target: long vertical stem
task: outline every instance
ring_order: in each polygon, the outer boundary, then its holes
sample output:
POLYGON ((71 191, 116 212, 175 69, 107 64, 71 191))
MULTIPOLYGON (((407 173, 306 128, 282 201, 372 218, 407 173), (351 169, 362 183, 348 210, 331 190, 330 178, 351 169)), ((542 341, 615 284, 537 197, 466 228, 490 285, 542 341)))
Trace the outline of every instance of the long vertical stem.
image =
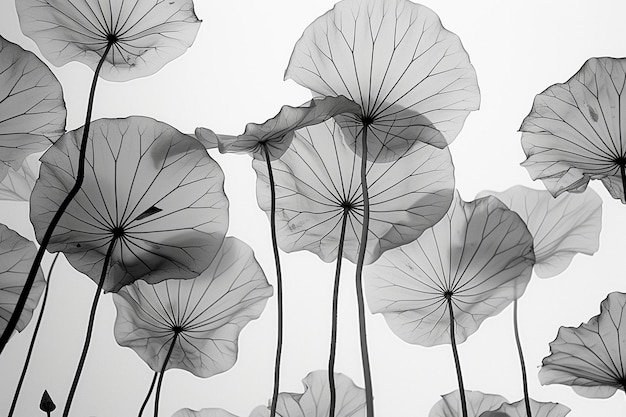
POLYGON ((334 375, 334 371, 336 355, 338 318, 338 305, 341 269, 344 241, 348 215, 350 207, 346 207, 343 212, 341 229, 338 250, 334 283, 332 305, 332 314, 331 337, 329 358, 328 375, 330 394, 330 398, 329 417, 334 417, 336 405, 336 391, 334 375))
POLYGON ((171 345, 170 346, 161 369, 156 390, 155 397, 154 413, 154 417, 158 417, 158 413, 160 396, 161 388, 164 375, 168 363, 176 343, 179 333, 179 332, 175 330, 171 345))
POLYGON ((275 417, 279 390, 280 373, 283 339, 283 299, 282 276, 281 267, 276 234, 276 203, 275 186, 269 152, 265 143, 263 148, 267 165, 268 174, 270 186, 271 200, 270 222, 271 234, 277 279, 277 340, 274 371, 274 382, 270 417, 275 417))
POLYGON ((146 396, 139 410, 138 417, 141 417, 148 403, 156 382, 159 374, 159 372, 155 372, 153 378, 146 396))
POLYGON ((44 254, 56 226, 60 220, 66 209, 79 191, 84 180, 84 173, 86 148, 89 131, 95 93, 98 78, 100 70, 113 43, 109 42, 96 68, 90 91, 86 117, 81 144, 79 156, 77 177, 75 184, 59 207, 52 219, 40 243, 41 244, 35 257, 28 276, 14 310, 0 339, 0 354, 1 354, 16 326, 25 305, 41 263, 44 254))
POLYGON ((63 413, 63 417, 68 417, 72 401, 76 391, 89 348, 91 338, 99 299, 106 278, 109 262, 118 237, 114 236, 111 240, 105 256, 101 273, 97 289, 92 304, 87 331, 81 355, 74 378, 73 382, 70 389, 63 413))
POLYGON ((513 322, 515 338, 519 357, 522 376, 523 388, 527 417, 532 417, 528 387, 528 383, 525 362, 519 333, 518 324, 518 303, 517 298, 514 302, 513 317, 513 322))
POLYGON ((455 333, 455 323, 452 302, 451 296, 446 296, 449 310, 450 324, 450 333, 451 343, 456 369, 459 388, 460 393, 460 397, 463 417, 468 417, 468 414, 466 400, 461 368, 459 357, 456 344, 455 333))
POLYGON ((365 256, 369 229, 369 219, 370 213, 368 189, 366 177, 367 169, 367 133, 370 125, 364 122, 362 137, 361 174, 361 183, 363 199, 363 219, 362 230, 356 267, 356 290, 358 309, 361 354, 366 398, 366 417, 374 417, 373 398, 373 391, 366 332, 365 311, 362 277, 364 260, 365 256))
POLYGON ((622 182, 623 189, 625 199, 626 197, 626 163, 621 163, 620 165, 620 169, 622 182))
POLYGON ((48 276, 40 311, 38 317, 31 340, 20 378, 14 395, 8 417, 12 417, 14 413, 24 379, 27 372, 30 361, 44 312, 48 296, 51 277, 52 272, 58 258, 59 254, 58 252, 53 259, 52 263, 49 269, 48 276))

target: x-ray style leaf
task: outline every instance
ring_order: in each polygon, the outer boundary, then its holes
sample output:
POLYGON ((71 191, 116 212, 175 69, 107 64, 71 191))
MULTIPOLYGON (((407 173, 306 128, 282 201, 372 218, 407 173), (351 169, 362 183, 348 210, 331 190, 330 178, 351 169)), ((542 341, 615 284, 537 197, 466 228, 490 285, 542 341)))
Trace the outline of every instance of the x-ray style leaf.
POLYGON ((196 129, 196 137, 209 148, 215 147, 216 142, 221 153, 244 153, 251 154, 255 159, 266 160, 265 149, 272 161, 280 158, 286 151, 292 140, 296 130, 323 122, 334 116, 344 113, 358 114, 361 110, 359 105, 343 97, 331 97, 317 98, 297 107, 285 105, 276 116, 261 124, 253 123, 248 123, 243 134, 238 136, 216 135, 211 131, 205 128, 196 129))
POLYGON ((222 409, 212 408, 208 408, 200 410, 192 410, 188 408, 179 410, 172 415, 172 417, 239 417, 222 409))
POLYGON ((589 189, 582 193, 567 193, 555 198, 548 192, 544 190, 536 190, 518 185, 501 192, 495 192, 489 191, 480 193, 479 197, 486 195, 493 195, 503 202, 512 210, 519 214, 533 236, 535 259, 534 271, 540 278, 547 278, 555 276, 564 271, 577 253, 593 254, 599 249, 599 237, 602 224, 602 200, 595 191, 589 189))
POLYGON ((496 198, 490 196, 466 203, 455 192, 455 198, 449 211, 439 223, 425 232, 414 242, 386 252, 376 263, 367 267, 365 280, 367 299, 372 312, 383 314, 392 331, 406 342, 426 346, 450 343, 449 302, 454 313, 456 342, 460 343, 477 330, 480 325, 486 318, 496 315, 515 299, 522 295, 530 278, 534 261, 531 236, 521 218, 496 198))
MULTIPOLYGON (((198 141, 165 124, 149 118, 135 116, 125 119, 101 119, 93 122, 87 146, 85 179, 77 196, 70 204, 54 231, 48 249, 53 252, 61 251, 76 269, 98 282, 107 249, 113 238, 117 239, 111 258, 104 287, 105 291, 115 291, 139 278, 151 283, 171 278, 193 278, 206 268, 222 244, 228 225, 228 202, 223 191, 223 172, 198 141)), ((82 128, 64 134, 41 158, 40 176, 35 185, 31 199, 31 220, 38 240, 45 233, 48 224, 75 181, 82 128)))
POLYGON ((0 37, 0 181, 6 176, 10 168, 16 171, 20 169, 26 156, 46 149, 65 132, 66 111, 61 85, 48 67, 32 53, 24 50, 19 46, 0 37))
POLYGON ((475 71, 458 37, 443 27, 438 16, 427 7, 404 0, 343 0, 307 27, 294 49, 284 76, 313 91, 313 95, 330 96, 343 95, 362 106, 362 114, 337 116, 337 120, 345 131, 347 143, 361 156, 361 135, 367 133, 368 159, 389 160, 401 155, 417 140, 442 148, 452 142, 458 134, 469 112, 478 109, 480 98, 475 71))
MULTIPOLYGON (((13 312, 15 305, 23 287, 37 249, 33 243, 4 225, 0 224, 0 332, 4 331, 7 323, 13 312)), ((32 313, 36 306, 46 284, 41 269, 39 269, 36 278, 16 327, 19 332, 24 329, 31 319, 32 313)))
POLYGON ((37 43, 43 55, 57 67, 72 61, 79 61, 94 69, 104 54, 108 52, 100 74, 102 78, 112 81, 124 81, 153 74, 170 61, 183 54, 195 39, 200 23, 195 14, 192 0, 74 0, 60 1, 38 0, 17 0, 16 5, 22 31, 37 43))
POLYGON ((624 349, 624 323, 626 323, 626 293, 613 292, 601 303, 599 315, 593 317, 587 322, 576 328, 568 327, 561 327, 555 340, 550 343, 550 355, 543 359, 543 365, 539 373, 539 379, 542 384, 560 384, 572 386, 579 395, 591 398, 607 398, 613 395, 618 389, 626 390, 626 349, 624 349))
POLYGON ((31 156, 26 158, 18 170, 9 170, 6 176, 0 183, 0 200, 9 201, 29 201, 33 189, 39 172, 39 164, 37 155, 31 156))
MULTIPOLYGON (((280 417, 328 417, 330 398, 327 371, 319 370, 308 374, 302 381, 305 388, 304 393, 283 393, 279 394, 276 411, 276 415, 280 417)), ((337 400, 334 417, 365 417, 365 390, 359 387, 348 377, 339 373, 335 373, 337 400)), ((266 417, 270 415, 269 407, 259 406, 253 410, 249 417, 266 417)))
MULTIPOLYGON (((467 403, 468 417, 484 417, 485 413, 496 409, 507 401, 503 396, 492 394, 485 394, 479 391, 473 391, 465 390, 465 396, 467 403)), ((459 389, 445 395, 436 403, 430 411, 428 417, 458 417, 462 416, 461 405, 461 399, 459 389)))
POLYGON ((236 238, 231 237, 224 239, 224 244, 212 263, 201 275, 191 280, 170 279, 153 285, 138 281, 121 289, 113 298, 118 312, 115 325, 115 337, 120 345, 130 347, 155 371, 160 371, 171 345, 175 343, 166 369, 176 368, 186 370, 200 377, 207 377, 226 371, 234 365, 237 357, 237 339, 242 328, 250 321, 259 317, 272 290, 250 247, 236 238))
POLYGON ((626 187, 626 136, 622 135, 626 113, 625 93, 626 79, 626 59, 604 58, 590 58, 575 75, 564 84, 555 84, 536 96, 530 113, 524 120, 520 128, 523 133, 521 141, 527 158, 523 163, 533 179, 541 179, 549 191, 556 196, 566 191, 577 192, 583 190, 591 179, 600 179, 613 197, 626 203, 625 191, 626 187))
MULTIPOLYGON (((337 258, 342 218, 347 210, 348 220, 343 253, 345 258, 356 263, 361 231, 363 202, 360 178, 361 159, 344 143, 341 128, 332 120, 297 131, 290 147, 283 156, 272 164, 276 185, 277 217, 279 245, 284 251, 309 250, 328 263, 337 258)), ((449 151, 418 143, 399 159, 390 162, 370 164, 367 173, 370 203, 369 236, 365 263, 373 262, 386 250, 412 241, 426 229, 438 222, 447 210, 452 200, 454 184, 453 167, 449 151)), ((255 159, 253 166, 257 173, 257 196, 260 208, 270 213, 270 195, 266 164, 255 159)))
MULTIPOLYGON (((530 404, 532 417, 565 417, 571 410, 562 404, 549 402, 540 402, 530 399, 530 404)), ((526 408, 524 400, 523 399, 514 403, 503 403, 499 408, 492 412, 487 412, 480 415, 480 417, 527 417, 526 408)))

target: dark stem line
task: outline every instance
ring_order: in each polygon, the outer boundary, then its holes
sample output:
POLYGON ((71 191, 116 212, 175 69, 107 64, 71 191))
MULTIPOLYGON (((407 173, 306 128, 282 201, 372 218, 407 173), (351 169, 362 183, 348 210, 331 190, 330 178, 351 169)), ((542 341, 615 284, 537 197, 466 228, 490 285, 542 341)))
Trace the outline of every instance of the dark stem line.
POLYGON ((57 253, 54 257, 51 265, 49 269, 47 281, 40 310, 31 340, 20 378, 14 395, 8 417, 12 417, 14 413, 19 396, 28 368, 38 333, 45 309, 47 301, 52 273, 54 267, 60 253, 57 253))
POLYGON ((451 296, 447 296, 447 301, 449 310, 450 324, 450 336, 452 349, 455 362, 457 376, 463 417, 468 417, 467 405, 462 375, 460 362, 458 353, 457 348, 455 334, 455 322, 452 303, 451 296))
POLYGON ((87 331, 80 359, 75 374, 67 399, 62 417, 68 417, 72 401, 76 391, 88 351, 92 334, 98 303, 107 274, 108 267, 117 238, 113 237, 110 242, 104 260, 100 278, 99 280, 97 289, 93 300, 89 319, 87 331))
POLYGON ((362 137, 361 174, 361 184, 363 199, 363 220, 361 237, 356 267, 356 293, 357 297, 359 326, 361 355, 365 388, 366 400, 366 417, 374 417, 373 398, 373 392, 367 342, 365 315, 365 307, 362 278, 364 260, 365 256, 369 229, 369 217, 370 213, 368 189, 366 177, 367 169, 367 135, 369 124, 364 123, 362 137))
POLYGON ((620 165, 620 169, 622 182, 624 197, 625 199, 626 197, 626 163, 621 163, 620 165))
POLYGON ((334 376, 334 372, 336 356, 337 338, 338 316, 338 307, 340 280, 344 241, 348 215, 350 208, 346 207, 343 212, 341 230, 338 249, 335 276, 334 281, 332 305, 332 315, 331 336, 328 371, 328 375, 330 394, 330 398, 329 417, 334 417, 336 405, 336 389, 334 376))
POLYGON ((138 417, 141 417, 148 403, 156 382, 159 374, 159 372, 155 372, 153 378, 146 396, 139 410, 138 417))
POLYGON ((276 231, 276 204, 275 185, 269 152, 265 142, 262 147, 264 151, 267 165, 271 197, 270 225, 274 259, 277 278, 277 340, 275 357, 273 394, 272 396, 270 417, 275 417, 279 392, 280 374, 283 339, 283 293, 282 276, 276 231))
POLYGON ((71 202, 78 193, 84 180, 84 173, 86 148, 90 125, 94 99, 98 76, 105 59, 113 43, 108 43, 103 55, 96 68, 91 86, 86 117, 79 156, 79 165, 75 184, 59 207, 52 219, 40 243, 41 244, 35 257, 28 276, 14 310, 8 323, 0 338, 0 354, 1 354, 9 339, 15 329, 25 305, 41 263, 43 256, 54 231, 63 214, 71 202))
POLYGON ((175 331, 172 341, 165 359, 160 372, 157 386, 155 396, 154 417, 158 417, 159 403, 162 383, 168 362, 174 349, 175 344, 177 340, 179 332, 175 331))
POLYGON ((519 357, 521 370, 524 396, 527 417, 532 417, 528 387, 528 382, 524 357, 519 333, 518 322, 518 301, 514 299, 513 319, 514 333, 519 357))

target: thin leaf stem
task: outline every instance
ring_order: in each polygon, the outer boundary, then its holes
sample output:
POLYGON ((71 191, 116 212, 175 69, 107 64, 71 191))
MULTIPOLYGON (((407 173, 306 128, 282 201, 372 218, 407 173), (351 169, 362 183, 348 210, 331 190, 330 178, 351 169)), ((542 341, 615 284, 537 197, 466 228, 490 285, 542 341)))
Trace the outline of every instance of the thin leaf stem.
POLYGON ((174 331, 174 335, 160 372, 157 386, 155 396, 154 417, 158 417, 159 403, 162 383, 166 368, 172 353, 180 331, 178 329, 174 331))
POLYGON ((153 378, 146 396, 139 410, 138 417, 141 417, 149 401, 149 399, 155 386, 159 372, 157 372, 159 371, 155 372, 153 378))
POLYGON ((84 180, 84 173, 86 148, 90 125, 97 82, 100 70, 113 43, 109 42, 95 70, 90 91, 86 117, 81 144, 79 156, 77 177, 75 184, 61 204, 52 219, 40 243, 41 244, 35 257, 29 273, 14 310, 0 339, 0 354, 1 354, 9 339, 15 329, 25 305, 41 263, 43 256, 54 231, 57 225, 70 203, 78 193, 84 180))
POLYGON ((48 277, 42 301, 41 307, 28 350, 18 384, 15 391, 8 417, 12 417, 14 413, 19 396, 28 368, 38 333, 45 309, 48 296, 51 277, 52 272, 58 258, 59 254, 58 252, 54 257, 48 273, 48 277))
POLYGON ((267 145, 263 143, 263 148, 267 165, 268 174, 270 186, 271 200, 270 223, 271 235, 277 280, 277 340, 275 357, 274 376, 274 382, 270 417, 275 417, 279 390, 280 374, 283 339, 283 293, 282 276, 280 260, 277 241, 276 228, 276 204, 275 185, 270 157, 267 145))
POLYGON ((366 176, 367 172, 367 134, 370 123, 364 123, 362 137, 361 174, 361 184, 363 199, 363 219, 362 230, 356 267, 356 290, 358 309, 360 344, 366 399, 366 417, 374 417, 373 398, 373 392, 367 342, 365 314, 365 304, 364 300, 362 279, 363 267, 369 231, 369 219, 370 213, 368 189, 366 176))
POLYGON ((457 376, 463 417, 468 417, 467 405, 466 400, 465 392, 462 375, 460 362, 458 353, 457 348, 455 334, 455 322, 452 302, 451 295, 446 295, 449 310, 450 324, 450 335, 452 350, 455 362, 457 376))
POLYGON ((620 168, 622 183, 624 198, 626 198, 626 162, 620 164, 620 168))
POLYGON ((86 358, 88 351, 92 334, 98 303, 107 274, 108 266, 118 237, 114 235, 109 244, 103 263, 101 274, 93 301, 89 318, 88 327, 81 355, 68 396, 63 413, 63 417, 68 417, 73 398, 75 394, 79 381, 86 358))
POLYGON ((519 357, 521 370, 522 374, 522 378, 524 397, 527 417, 532 417, 528 387, 528 383, 525 362, 519 333, 518 322, 518 300, 514 300, 513 319, 514 333, 519 357))
POLYGON ((344 241, 347 222, 350 206, 346 206, 343 213, 341 229, 338 249, 333 291, 332 308, 332 314, 331 337, 329 358, 328 373, 330 396, 329 417, 334 417, 336 405, 336 389, 334 376, 334 372, 336 356, 337 338, 338 316, 338 307, 340 280, 344 241))

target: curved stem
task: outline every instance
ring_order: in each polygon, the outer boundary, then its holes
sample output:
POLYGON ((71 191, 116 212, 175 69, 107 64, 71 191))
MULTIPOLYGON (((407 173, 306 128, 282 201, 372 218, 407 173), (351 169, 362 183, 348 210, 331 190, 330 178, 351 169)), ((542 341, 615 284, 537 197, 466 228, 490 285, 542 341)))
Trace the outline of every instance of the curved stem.
POLYGON ((113 43, 108 43, 102 57, 98 63, 94 75, 90 91, 86 119, 84 127, 79 156, 78 166, 78 170, 75 184, 61 204, 52 219, 40 243, 41 243, 30 270, 21 293, 14 310, 8 323, 0 338, 0 354, 1 354, 16 326, 25 305, 41 263, 44 254, 56 226, 67 208, 79 191, 84 180, 84 173, 86 148, 89 131, 97 81, 100 70, 113 43))
POLYGON ((329 417, 334 417, 334 414, 336 406, 336 391, 334 375, 334 371, 336 355, 338 318, 338 305, 340 278, 343 250, 348 215, 350 208, 346 207, 343 212, 341 229, 338 249, 332 301, 332 314, 331 337, 329 360, 328 375, 330 394, 330 398, 329 417))
POLYGON ((518 300, 514 300, 513 319, 514 331, 517 348, 520 361, 522 376, 523 388, 527 417, 532 417, 528 387, 528 383, 525 362, 519 333, 518 324, 518 300))
POLYGON ((101 273, 97 289, 92 304, 87 331, 83 348, 71 388, 68 395, 63 414, 63 417, 68 417, 72 401, 76 391, 88 351, 91 338, 99 299, 106 277, 109 263, 117 238, 113 237, 109 245, 107 252, 105 256, 101 273))
POLYGON ((356 290, 358 309, 361 354, 366 398, 366 417, 374 417, 373 398, 373 392, 366 332, 365 311, 362 278, 363 267, 367 243, 367 239, 369 230, 369 197, 366 177, 367 169, 367 135, 369 124, 364 123, 362 138, 361 173, 361 183, 363 199, 363 223, 356 268, 356 290))
POLYGON ((271 196, 271 208, 270 219, 271 235, 277 278, 277 340, 274 371, 274 382, 270 417, 275 417, 279 390, 280 373, 283 339, 283 299, 282 276, 281 267, 276 234, 276 203, 275 186, 269 152, 265 143, 263 148, 267 165, 271 196))
POLYGON ((162 383, 165 371, 173 350, 178 337, 179 332, 175 331, 172 341, 165 359, 160 372, 156 391, 155 396, 154 417, 158 417, 159 402, 162 383))
POLYGON ((146 396, 139 410, 138 417, 141 417, 146 407, 153 390, 159 374, 159 372, 155 372, 153 378, 146 396))
POLYGON ((22 385, 26 375, 34 347, 34 346, 42 319, 47 301, 51 277, 52 272, 56 262, 60 253, 57 253, 54 257, 48 273, 48 277, 39 315, 36 323, 27 354, 22 371, 12 402, 8 417, 12 417, 18 400, 22 385))
POLYGON ((450 324, 450 333, 451 343, 456 369, 459 388, 461 402, 462 412, 463 417, 468 417, 468 414, 466 400, 461 368, 459 357, 456 344, 455 333, 455 323, 452 303, 451 296, 446 296, 449 310, 450 324))

